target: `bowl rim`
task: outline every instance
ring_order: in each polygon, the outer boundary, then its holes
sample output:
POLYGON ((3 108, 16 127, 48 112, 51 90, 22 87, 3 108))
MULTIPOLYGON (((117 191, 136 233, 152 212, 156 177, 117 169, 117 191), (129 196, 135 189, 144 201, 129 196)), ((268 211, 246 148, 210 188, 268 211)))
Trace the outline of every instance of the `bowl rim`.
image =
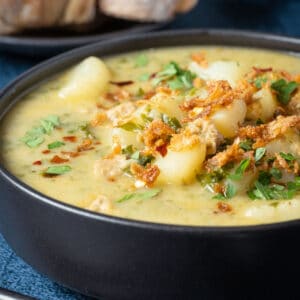
MULTIPOLYGON (((80 60, 86 53, 99 51, 102 48, 112 49, 113 45, 139 41, 146 39, 167 38, 171 36, 178 38, 190 37, 193 35, 208 36, 213 39, 223 37, 228 39, 229 43, 225 44, 218 43, 218 45, 241 47, 247 47, 247 41, 258 41, 268 43, 277 43, 275 50, 290 52, 295 54, 300 53, 300 39, 296 38, 277 35, 240 30, 206 29, 187 29, 183 30, 170 30, 144 34, 139 34, 102 41, 68 51, 40 63, 24 72, 9 83, 0 91, 0 103, 6 97, 10 98, 10 104, 7 109, 0 110, 0 123, 10 107, 15 105, 15 101, 11 101, 12 95, 14 95, 17 86, 21 85, 24 81, 32 76, 48 69, 54 69, 52 76, 60 71, 56 70, 59 63, 66 61, 71 65, 80 60), (239 43, 237 39, 241 39, 245 42, 239 43), (230 43, 234 40, 234 44, 230 43)), ((101 222, 106 222, 117 225, 150 230, 183 233, 219 234, 244 233, 281 229, 295 225, 300 225, 300 218, 291 220, 263 224, 222 226, 192 225, 171 224, 124 218, 91 211, 60 201, 41 193, 30 186, 23 182, 5 168, 2 162, 0 162, 0 175, 3 179, 21 192, 40 201, 44 204, 81 217, 101 222)), ((270 50, 274 47, 266 47, 251 45, 248 47, 260 49, 270 50)), ((41 79, 37 85, 41 84, 45 79, 42 74, 41 79)), ((32 87, 23 88, 27 94, 32 87)), ((203 45, 216 45, 213 43, 203 43, 203 45)), ((21 94, 16 93, 19 99, 21 94)), ((144 49, 150 48, 146 46, 144 49)))

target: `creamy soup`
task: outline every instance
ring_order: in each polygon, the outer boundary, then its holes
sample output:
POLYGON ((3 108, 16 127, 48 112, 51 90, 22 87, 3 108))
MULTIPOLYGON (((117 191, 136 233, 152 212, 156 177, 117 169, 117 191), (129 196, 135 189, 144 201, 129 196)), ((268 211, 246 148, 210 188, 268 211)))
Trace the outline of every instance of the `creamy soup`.
POLYGON ((102 59, 90 56, 72 68, 50 80, 30 93, 11 110, 1 126, 1 147, 2 159, 7 169, 25 183, 44 194, 69 204, 97 212, 127 218, 164 223, 192 225, 240 225, 276 222, 300 217, 299 136, 299 105, 300 60, 293 56, 267 51, 220 47, 182 47, 178 48, 153 49, 102 59))

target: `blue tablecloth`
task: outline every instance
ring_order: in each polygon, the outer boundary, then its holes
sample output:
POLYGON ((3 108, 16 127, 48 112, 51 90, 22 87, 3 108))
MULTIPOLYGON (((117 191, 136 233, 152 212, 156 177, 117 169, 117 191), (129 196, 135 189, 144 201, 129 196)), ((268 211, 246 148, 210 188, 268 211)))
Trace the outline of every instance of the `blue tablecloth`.
MULTIPOLYGON (((199 0, 199 4, 195 10, 184 16, 179 17, 168 27, 172 29, 177 28, 218 28, 241 29, 274 33, 299 37, 300 35, 300 0, 295 0, 199 0)), ((39 274, 14 254, 14 253, 0 234, 0 287, 11 289, 27 295, 30 295, 38 299, 87 299, 87 297, 82 296, 71 291, 54 283, 44 276, 39 274)), ((0 53, 0 89, 19 74, 39 62, 40 59, 17 56, 14 54, 4 53, 0 53)))

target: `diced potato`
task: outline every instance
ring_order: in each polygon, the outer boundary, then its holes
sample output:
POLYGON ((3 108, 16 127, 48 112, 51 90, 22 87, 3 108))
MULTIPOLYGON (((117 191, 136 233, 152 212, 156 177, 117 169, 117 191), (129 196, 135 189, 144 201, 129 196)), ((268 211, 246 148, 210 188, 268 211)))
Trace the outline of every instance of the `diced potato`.
POLYGON ((236 100, 229 106, 221 109, 214 113, 211 117, 211 119, 214 124, 219 132, 225 137, 233 137, 236 133, 238 129, 239 123, 241 123, 245 120, 246 112, 247 108, 245 102, 242 100, 236 100))
POLYGON ((266 149, 269 154, 273 154, 281 152, 290 153, 296 156, 296 157, 300 156, 300 138, 298 134, 294 129, 289 129, 285 134, 285 135, 272 141, 266 145, 266 149))
POLYGON ((236 194, 241 195, 245 194, 249 189, 257 177, 257 172, 254 172, 253 170, 245 173, 243 177, 239 180, 226 179, 225 182, 230 184, 234 186, 236 190, 236 194))
POLYGON ((191 147, 187 147, 187 148, 180 151, 177 151, 169 149, 167 155, 164 157, 159 157, 155 163, 160 169, 160 174, 157 180, 157 184, 187 184, 191 182, 195 179, 196 174, 201 170, 202 164, 205 158, 206 152, 206 145, 199 142, 191 147))
POLYGON ((206 68, 201 66, 195 62, 191 62, 189 66, 189 69, 199 77, 205 80, 227 80, 231 86, 231 87, 235 87, 242 74, 239 66, 237 62, 233 61, 216 61, 212 63, 206 68))
POLYGON ((72 69, 66 76, 67 78, 66 83, 59 92, 59 97, 63 99, 70 100, 71 102, 88 101, 96 101, 99 97, 106 89, 111 76, 109 70, 101 59, 94 57, 88 57, 72 69))
POLYGON ((128 145, 132 145, 137 148, 141 148, 143 144, 142 143, 139 139, 138 136, 139 135, 135 132, 127 131, 121 128, 113 128, 112 133, 112 138, 111 143, 112 143, 117 139, 120 144, 122 148, 128 146, 128 145))
POLYGON ((260 118, 263 122, 267 122, 268 121, 272 118, 277 107, 278 106, 276 98, 272 93, 269 88, 265 88, 260 90, 253 95, 254 103, 248 107, 247 116, 247 118, 255 120, 260 118))
POLYGON ((149 105, 159 112, 166 114, 170 117, 174 117, 178 119, 180 119, 183 117, 183 113, 181 109, 180 110, 179 105, 181 102, 180 100, 173 98, 164 94, 157 94, 151 98, 149 102, 149 105))

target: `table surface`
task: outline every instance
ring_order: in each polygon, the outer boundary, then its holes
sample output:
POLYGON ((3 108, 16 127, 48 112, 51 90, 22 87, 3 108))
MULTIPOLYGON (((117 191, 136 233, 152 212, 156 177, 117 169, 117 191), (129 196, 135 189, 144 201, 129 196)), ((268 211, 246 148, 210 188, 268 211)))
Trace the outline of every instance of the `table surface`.
MULTIPOLYGON (((177 17, 173 23, 169 25, 169 29, 186 28, 216 28, 239 29, 266 32, 297 37, 300 37, 300 18, 298 17, 300 10, 300 0, 199 0, 199 3, 195 10, 185 15, 177 17)), ((46 277, 35 271, 14 253, 0 234, 0 287, 6 288, 12 290, 43 300, 51 299, 89 299, 89 298, 73 292, 51 281, 46 277)), ((38 63, 40 59, 18 56, 14 54, 0 52, 0 89, 19 74, 38 63)))

